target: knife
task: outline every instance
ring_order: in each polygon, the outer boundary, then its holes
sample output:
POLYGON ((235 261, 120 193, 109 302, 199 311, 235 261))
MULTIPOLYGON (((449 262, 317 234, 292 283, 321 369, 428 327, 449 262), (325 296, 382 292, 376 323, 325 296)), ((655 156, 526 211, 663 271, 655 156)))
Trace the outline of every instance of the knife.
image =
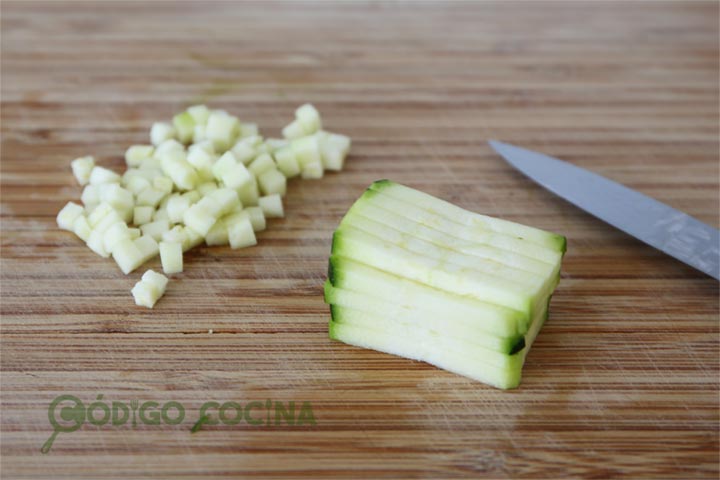
POLYGON ((592 172, 552 157, 491 139, 490 146, 510 164, 525 175, 545 188, 598 218, 675 258, 713 277, 720 281, 720 231, 684 213, 654 199, 592 172))

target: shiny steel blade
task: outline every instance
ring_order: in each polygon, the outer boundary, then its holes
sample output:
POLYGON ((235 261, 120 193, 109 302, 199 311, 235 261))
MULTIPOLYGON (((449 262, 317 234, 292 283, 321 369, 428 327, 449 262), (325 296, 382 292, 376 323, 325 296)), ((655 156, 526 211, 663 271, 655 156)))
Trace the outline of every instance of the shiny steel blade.
POLYGON ((550 191, 615 227, 720 281, 720 231, 684 213, 654 199, 601 176, 563 161, 535 152, 497 141, 489 141, 490 146, 515 168, 550 191))

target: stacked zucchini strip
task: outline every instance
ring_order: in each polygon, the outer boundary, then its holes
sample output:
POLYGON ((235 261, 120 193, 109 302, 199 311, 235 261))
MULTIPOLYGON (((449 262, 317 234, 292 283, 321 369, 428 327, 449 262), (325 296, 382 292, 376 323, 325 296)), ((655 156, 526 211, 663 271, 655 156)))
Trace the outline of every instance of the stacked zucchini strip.
POLYGON ((566 237, 508 221, 476 214, 424 193, 387 180, 372 184, 346 214, 334 235, 324 298, 331 308, 330 337, 351 344, 423 361, 503 389, 518 387, 525 358, 547 315, 550 298, 558 282, 561 263, 566 247, 566 237))

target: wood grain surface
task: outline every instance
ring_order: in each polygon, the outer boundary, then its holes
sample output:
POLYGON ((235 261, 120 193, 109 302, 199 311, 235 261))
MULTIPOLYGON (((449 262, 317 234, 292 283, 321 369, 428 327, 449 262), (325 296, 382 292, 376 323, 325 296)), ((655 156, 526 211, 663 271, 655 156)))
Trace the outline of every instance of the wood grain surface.
POLYGON ((696 2, 319 3, 163 2, 42 3, 2 1, 2 377, 2 478, 89 478, 306 477, 671 478, 718 477, 719 373, 718 283, 581 212, 516 173, 488 148, 485 140, 495 138, 552 154, 615 179, 718 227, 718 2, 696 2), (528 357, 521 388, 502 392, 424 364, 331 342, 327 337, 328 312, 321 295, 332 231, 345 211, 371 181, 387 177, 447 199, 467 208, 562 233, 570 243, 550 318, 528 357), (254 249, 199 248, 186 255, 186 268, 152 311, 135 307, 129 291, 144 269, 124 277, 112 261, 95 256, 74 235, 56 229, 55 212, 81 194, 69 170, 70 159, 88 154, 119 170, 126 146, 147 141, 149 125, 199 101, 259 123, 266 136, 277 136, 299 104, 310 101, 319 108, 329 129, 350 135, 355 143, 345 171, 314 181, 293 181, 288 190, 286 219, 272 221, 254 249), (92 426, 59 435, 48 455, 39 449, 52 432, 47 407, 59 394, 74 394, 88 405, 101 393, 106 401, 181 401, 187 417, 180 425, 92 426), (312 402, 315 426, 205 426, 191 435, 200 405, 209 400, 246 402, 266 400, 312 402))

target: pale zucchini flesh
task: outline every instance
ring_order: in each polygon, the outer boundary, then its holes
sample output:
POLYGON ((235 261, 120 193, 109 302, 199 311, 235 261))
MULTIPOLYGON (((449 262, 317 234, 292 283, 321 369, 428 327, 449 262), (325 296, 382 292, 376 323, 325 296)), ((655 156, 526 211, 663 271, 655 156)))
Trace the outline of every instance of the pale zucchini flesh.
MULTIPOLYGON (((524 349, 511 355, 505 355, 506 359, 496 356, 497 352, 489 353, 473 344, 439 335, 429 336, 427 332, 414 331, 406 328, 385 327, 369 328, 358 322, 349 323, 352 317, 360 315, 369 318, 369 314, 353 312, 349 308, 332 305, 329 326, 329 337, 349 344, 426 362, 446 370, 474 379, 501 389, 515 389, 520 383, 523 365, 530 348, 547 318, 547 307, 539 312, 526 336, 524 349)), ((382 320, 374 319, 366 322, 379 326, 382 320)))
POLYGON ((400 230, 397 225, 391 226, 374 220, 365 216, 351 212, 343 220, 340 227, 342 229, 346 226, 357 229, 415 253, 447 262, 469 267, 485 273, 532 287, 541 285, 546 277, 551 274, 552 268, 543 265, 539 266, 531 260, 509 255, 505 256, 498 255, 494 260, 491 254, 481 255, 468 254, 438 240, 428 241, 421 235, 400 230), (515 258, 514 262, 507 260, 503 261, 503 257, 515 258))
POLYGON ((526 241, 516 236, 490 230, 477 226, 470 226, 461 224, 436 213, 431 212, 416 205, 387 195, 383 195, 369 187, 361 197, 364 203, 374 205, 400 216, 417 223, 465 241, 482 244, 515 253, 554 265, 562 261, 563 251, 526 241))
POLYGON ((450 351, 459 353, 469 361, 484 364, 490 368, 498 368, 502 370, 518 370, 522 368, 523 357, 517 353, 511 355, 486 348, 466 337, 448 335, 443 331, 396 322, 392 322, 367 312, 353 311, 354 315, 362 320, 355 318, 346 322, 342 313, 347 307, 334 305, 333 308, 339 308, 341 313, 333 315, 333 322, 343 324, 350 324, 368 331, 375 331, 385 336, 396 338, 413 338, 415 342, 415 349, 419 354, 417 360, 423 360, 428 351, 446 352, 450 351))
POLYGON ((524 334, 529 329, 529 322, 523 321, 526 317, 522 312, 488 302, 482 302, 468 296, 463 296, 433 288, 427 285, 404 278, 337 255, 332 255, 329 261, 328 274, 329 280, 333 286, 358 292, 372 298, 376 298, 389 302, 401 302, 414 305, 416 308, 431 311, 442 311, 447 322, 461 321, 475 328, 504 337, 513 337, 524 334))
POLYGON ((386 180, 373 182, 370 189, 382 194, 416 205, 428 211, 445 217, 460 225, 480 227, 491 231, 516 237, 563 253, 566 249, 566 240, 564 236, 505 220, 474 213, 423 192, 386 180))
POLYGON ((420 308, 411 301, 396 303, 378 298, 374 298, 358 292, 335 287, 328 281, 324 288, 324 296, 326 303, 340 307, 344 307, 354 314, 347 322, 370 328, 379 328, 387 324, 394 324, 413 329, 426 329, 460 339, 465 339, 481 348, 504 354, 511 355, 523 349, 525 345, 524 335, 518 335, 507 337, 498 336, 477 327, 476 322, 468 322, 462 318, 448 318, 441 305, 436 308, 420 308))
POLYGON ((540 292, 540 286, 526 287, 501 277, 437 259, 424 257, 356 229, 346 227, 336 230, 333 239, 332 253, 368 264, 376 268, 426 284, 434 288, 475 298, 479 300, 494 303, 520 311, 525 315, 525 322, 529 322, 536 299, 540 292))
MULTIPOLYGON (((546 275, 550 272, 557 270, 561 257, 559 253, 552 251, 552 256, 547 249, 520 241, 518 245, 513 245, 512 249, 507 248, 508 236, 489 243, 487 235, 467 234, 467 228, 452 225, 449 229, 447 223, 438 225, 435 221, 415 221, 386 207, 392 202, 383 201, 376 195, 363 194, 362 201, 355 202, 342 221, 346 222, 354 216, 361 216, 440 246, 493 261, 541 275, 546 275), (542 254, 536 255, 535 249, 543 250, 542 254)), ((399 205, 397 209, 407 215, 407 206, 399 205)))
MULTIPOLYGON (((433 348, 432 344, 410 334, 401 336, 394 336, 389 332, 381 330, 365 328, 354 324, 331 321, 329 325, 329 334, 330 338, 352 345, 404 357, 413 360, 423 361, 454 373, 460 374, 499 388, 507 389, 516 387, 520 381, 520 368, 502 368, 498 367, 488 368, 488 365, 465 356, 465 352, 458 352, 450 350, 443 351, 433 348)), ((333 315, 342 316, 342 307, 333 307, 333 315)))

